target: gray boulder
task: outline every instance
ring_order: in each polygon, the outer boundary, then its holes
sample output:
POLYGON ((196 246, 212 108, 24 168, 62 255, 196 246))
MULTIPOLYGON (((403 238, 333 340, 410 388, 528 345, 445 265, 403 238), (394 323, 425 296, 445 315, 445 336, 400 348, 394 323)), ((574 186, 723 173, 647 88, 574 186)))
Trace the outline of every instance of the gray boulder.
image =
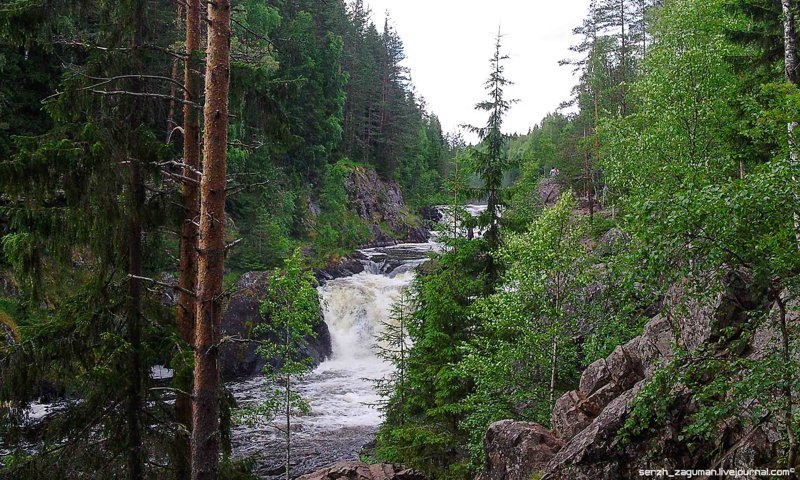
POLYGON ((366 464, 362 462, 355 461, 339 462, 334 465, 309 474, 298 477, 298 480, 428 480, 425 476, 420 473, 402 466, 393 464, 366 464))
POLYGON ((490 426, 484 438, 484 445, 486 452, 486 463, 484 469, 476 480, 530 480, 535 472, 539 472, 563 446, 563 441, 557 437, 543 426, 533 423, 508 420, 504 420, 495 423, 490 426))
MULTIPOLYGON (((248 272, 241 277, 237 285, 237 290, 231 297, 222 321, 222 335, 236 339, 223 343, 220 352, 220 369, 222 377, 227 380, 247 377, 260 373, 268 362, 275 367, 279 365, 278 359, 265 359, 257 353, 258 344, 248 340, 276 340, 268 338, 255 339, 254 331, 257 326, 269 321, 261 315, 261 301, 266 297, 270 272, 248 272)), ((330 333, 321 315, 314 328, 315 336, 306 338, 302 350, 312 361, 313 365, 317 365, 330 356, 332 352, 330 333)))

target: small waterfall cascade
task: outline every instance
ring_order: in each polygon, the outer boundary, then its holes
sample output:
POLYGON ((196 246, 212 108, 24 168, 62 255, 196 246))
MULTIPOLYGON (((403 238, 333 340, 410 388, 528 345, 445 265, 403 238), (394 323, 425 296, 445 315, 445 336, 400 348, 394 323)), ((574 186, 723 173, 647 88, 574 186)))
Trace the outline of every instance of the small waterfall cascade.
MULTIPOLYGON (((355 275, 331 280, 318 288, 322 308, 332 339, 332 355, 296 386, 297 390, 311 406, 310 414, 293 419, 293 436, 292 459, 294 475, 307 473, 342 460, 357 459, 361 448, 372 440, 382 420, 381 412, 374 406, 381 400, 374 389, 374 381, 390 375, 393 367, 375 355, 376 338, 391 315, 392 306, 399 298, 403 290, 413 283, 416 268, 429 259, 429 253, 441 249, 433 234, 429 243, 412 243, 358 250, 365 271, 355 275)), ((259 457, 257 473, 264 478, 277 478, 282 475, 284 458, 284 437, 273 425, 237 425, 232 433, 235 457, 253 456, 259 457)), ((230 386, 240 405, 259 401, 264 395, 264 379, 259 376, 230 386)), ((468 205, 466 210, 474 216, 485 210, 485 205, 468 205)), ((440 208, 445 218, 447 214, 446 208, 440 208)))

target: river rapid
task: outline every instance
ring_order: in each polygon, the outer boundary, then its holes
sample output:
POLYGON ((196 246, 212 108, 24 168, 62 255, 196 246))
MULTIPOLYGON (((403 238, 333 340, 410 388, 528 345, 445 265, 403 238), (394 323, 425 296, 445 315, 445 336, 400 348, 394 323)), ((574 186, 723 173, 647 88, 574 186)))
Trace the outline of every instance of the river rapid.
MULTIPOLYGON (((372 441, 382 420, 382 415, 375 405, 379 400, 373 382, 392 373, 392 366, 375 356, 375 343, 384 322, 388 321, 393 303, 398 299, 403 289, 409 287, 415 278, 414 269, 429 259, 429 254, 441 248, 434 233, 428 243, 406 244, 360 250, 365 270, 357 275, 330 280, 318 289, 325 320, 331 333, 333 354, 295 387, 312 408, 310 414, 292 418, 291 473, 293 477, 312 472, 340 461, 357 459, 363 447, 372 441)), ((269 480, 284 475, 285 449, 285 436, 268 422, 256 425, 237 425, 232 429, 233 456, 240 458, 251 457, 256 461, 256 474, 269 480)), ((248 380, 228 385, 241 407, 265 398, 264 378, 259 376, 248 380)), ((479 214, 486 206, 469 205, 466 210, 473 215, 479 214)))

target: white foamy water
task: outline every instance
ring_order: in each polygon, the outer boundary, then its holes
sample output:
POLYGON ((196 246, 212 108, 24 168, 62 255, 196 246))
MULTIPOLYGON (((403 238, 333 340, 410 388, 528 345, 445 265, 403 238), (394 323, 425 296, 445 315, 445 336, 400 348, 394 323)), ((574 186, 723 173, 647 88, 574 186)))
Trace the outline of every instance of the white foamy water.
MULTIPOLYGON (((374 382, 391 374, 393 367, 375 355, 375 346, 384 324, 390 319, 392 306, 399 298, 403 289, 414 281, 414 268, 427 260, 428 253, 437 247, 432 244, 406 244, 390 247, 363 250, 365 271, 353 276, 331 280, 318 289, 325 321, 331 334, 332 357, 320 365, 295 387, 312 408, 309 414, 292 419, 294 468, 296 474, 312 471, 340 460, 357 458, 362 446, 370 442, 382 420, 382 414, 376 406, 380 399, 375 390, 374 382)), ((236 426, 233 433, 234 451, 237 456, 261 456, 259 474, 265 478, 277 477, 280 473, 279 466, 283 464, 284 437, 268 424, 254 426, 244 425, 236 426)), ((262 376, 232 385, 231 389, 241 406, 263 399, 265 386, 262 376)))
MULTIPOLYGON (((403 289, 410 286, 415 276, 414 270, 428 259, 429 253, 441 248, 435 241, 361 250, 365 271, 359 274, 329 281, 318 289, 325 320, 331 335, 333 356, 321 364, 295 387, 312 408, 310 414, 292 419, 293 443, 293 475, 300 475, 342 460, 356 459, 363 445, 371 441, 382 420, 381 412, 374 406, 381 400, 375 390, 374 381, 390 375, 393 367, 375 355, 376 338, 391 315, 392 306, 399 298, 403 289)), ((269 425, 240 425, 233 428, 234 455, 259 457, 257 473, 264 478, 276 478, 282 474, 284 437, 269 425)), ((230 386, 241 407, 264 397, 264 380, 261 376, 230 386)), ((466 209, 473 215, 479 214, 486 207, 469 205, 466 209)))

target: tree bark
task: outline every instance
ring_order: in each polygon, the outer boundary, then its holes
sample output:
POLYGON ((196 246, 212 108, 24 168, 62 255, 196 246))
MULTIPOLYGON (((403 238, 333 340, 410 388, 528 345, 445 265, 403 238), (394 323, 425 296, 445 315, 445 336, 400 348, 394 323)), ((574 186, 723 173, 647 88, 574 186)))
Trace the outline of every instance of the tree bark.
MULTIPOLYGON (((191 106, 200 99, 200 83, 198 73, 201 65, 200 54, 200 33, 201 11, 200 0, 188 0, 186 4, 186 24, 184 78, 185 87, 184 98, 187 102, 183 110, 184 119, 183 152, 184 161, 183 176, 188 179, 182 185, 184 217, 181 229, 179 280, 180 293, 177 316, 177 326, 180 338, 191 347, 194 343, 195 327, 195 318, 197 311, 196 297, 189 293, 197 291, 198 246, 199 198, 198 186, 200 179, 197 173, 200 168, 200 128, 198 111, 191 106)), ((176 397, 176 419, 183 427, 176 436, 176 480, 188 480, 191 476, 191 456, 190 433, 192 429, 192 401, 189 395, 178 393, 176 397)), ((191 391, 191 383, 176 386, 183 392, 191 391)))
POLYGON ((782 0, 782 7, 784 30, 784 45, 785 67, 785 75, 786 81, 793 84, 797 84, 797 65, 796 42, 796 33, 794 17, 794 9, 793 0, 782 0))
MULTIPOLYGON (((128 272, 129 276, 128 293, 128 340, 131 349, 129 381, 125 408, 128 430, 127 447, 128 451, 127 460, 128 478, 132 480, 144 479, 144 456, 142 438, 141 410, 143 405, 142 388, 142 370, 141 309, 142 283, 138 277, 142 277, 142 240, 143 226, 142 215, 145 199, 142 172, 142 160, 131 143, 127 149, 130 156, 129 171, 129 197, 130 215, 128 237, 128 272)), ((144 2, 140 0, 133 4, 134 33, 132 40, 132 49, 135 53, 143 43, 144 13, 144 2)), ((134 135, 141 126, 141 102, 136 98, 132 103, 129 135, 134 135)), ((141 80, 134 83, 136 92, 142 90, 141 80)))
POLYGON ((229 111, 228 99, 230 75, 231 0, 217 0, 208 4, 209 22, 205 92, 204 123, 204 165, 201 183, 201 204, 198 273, 198 293, 194 357, 195 361, 192 422, 192 480, 215 480, 218 474, 220 446, 220 386, 218 361, 222 305, 221 299, 225 248, 224 239, 226 175, 229 111))

